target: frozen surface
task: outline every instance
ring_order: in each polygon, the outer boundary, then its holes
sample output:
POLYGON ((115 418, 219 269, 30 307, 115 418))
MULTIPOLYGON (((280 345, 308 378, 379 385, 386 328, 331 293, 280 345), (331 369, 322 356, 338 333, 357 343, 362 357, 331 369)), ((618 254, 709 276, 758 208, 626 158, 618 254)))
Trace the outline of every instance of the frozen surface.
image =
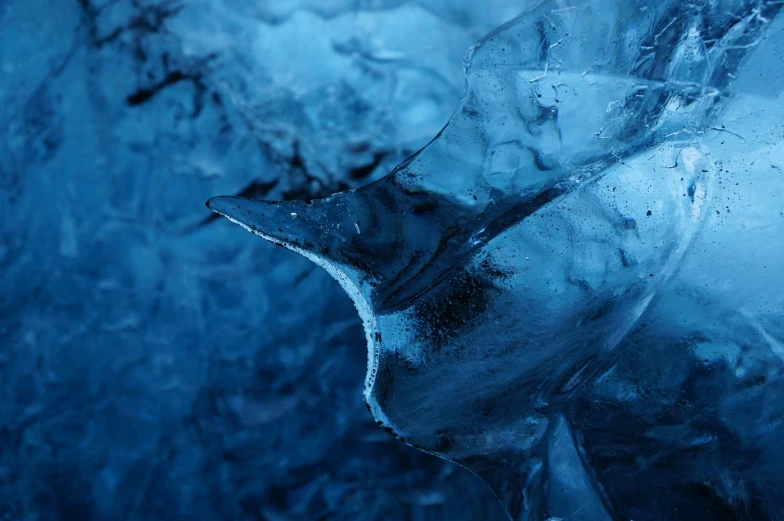
POLYGON ((503 519, 503 512, 485 486, 466 471, 398 443, 374 424, 361 399, 366 357, 362 327, 350 301, 328 275, 287 250, 248 239, 242 230, 215 218, 202 204, 211 194, 224 193, 281 199, 319 197, 376 179, 426 143, 450 117, 462 93, 461 57, 475 41, 522 10, 518 2, 415 1, 0 0, 0 519, 13 521, 184 520, 449 520, 503 519))
POLYGON ((543 1, 483 39, 468 56, 465 95, 446 127, 424 148, 375 183, 320 199, 274 202, 238 197, 211 198, 209 207, 267 239, 298 251, 328 270, 348 292, 363 320, 368 346, 365 398, 376 421, 405 443, 466 466, 489 483, 514 520, 774 520, 784 518, 784 425, 784 240, 782 126, 784 122, 784 25, 780 1, 664 1, 543 1))

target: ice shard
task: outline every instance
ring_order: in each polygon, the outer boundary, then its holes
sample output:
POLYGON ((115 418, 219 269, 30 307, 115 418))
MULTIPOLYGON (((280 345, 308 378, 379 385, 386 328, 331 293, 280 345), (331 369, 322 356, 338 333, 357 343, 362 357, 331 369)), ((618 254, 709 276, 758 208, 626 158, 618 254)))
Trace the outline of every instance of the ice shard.
POLYGON ((778 519, 784 510, 784 456, 777 450, 784 438, 780 421, 784 408, 784 214, 781 210, 784 38, 779 2, 757 1, 545 1, 488 35, 472 49, 466 62, 465 98, 447 125, 426 147, 373 184, 318 200, 270 202, 233 197, 213 197, 207 206, 264 238, 298 251, 328 270, 350 294, 363 320, 369 349, 365 397, 374 418, 403 442, 470 468, 494 490, 513 519, 623 520, 778 519))

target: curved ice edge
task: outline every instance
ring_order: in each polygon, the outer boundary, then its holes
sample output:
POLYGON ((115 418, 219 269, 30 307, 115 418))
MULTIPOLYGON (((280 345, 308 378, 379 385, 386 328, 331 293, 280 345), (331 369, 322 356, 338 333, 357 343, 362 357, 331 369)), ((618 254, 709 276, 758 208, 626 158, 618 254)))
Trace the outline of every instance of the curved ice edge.
POLYGON ((233 217, 225 210, 233 196, 217 196, 209 199, 205 204, 210 210, 269 242, 284 247, 301 255, 325 270, 332 278, 336 280, 352 301, 361 319, 367 344, 367 368, 363 392, 363 396, 375 419, 382 422, 386 425, 389 423, 381 408, 377 406, 371 395, 377 372, 379 355, 375 337, 379 330, 375 315, 370 304, 354 281, 349 275, 349 270, 344 267, 340 268, 333 262, 312 252, 272 236, 233 217))

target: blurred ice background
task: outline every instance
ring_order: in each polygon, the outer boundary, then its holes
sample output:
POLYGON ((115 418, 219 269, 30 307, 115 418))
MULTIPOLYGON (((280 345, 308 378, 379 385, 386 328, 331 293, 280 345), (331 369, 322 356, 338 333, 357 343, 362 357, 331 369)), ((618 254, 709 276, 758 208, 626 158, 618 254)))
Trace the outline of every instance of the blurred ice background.
POLYGON ((364 335, 352 304, 331 278, 296 254, 250 238, 243 229, 211 217, 203 202, 211 195, 232 193, 271 199, 317 197, 378 178, 433 137, 457 105, 463 86, 462 58, 473 42, 532 3, 521 0, 0 0, 0 325, 0 520, 222 520, 502 520, 503 512, 486 487, 463 469, 405 447, 375 425, 361 398, 366 361, 364 335))

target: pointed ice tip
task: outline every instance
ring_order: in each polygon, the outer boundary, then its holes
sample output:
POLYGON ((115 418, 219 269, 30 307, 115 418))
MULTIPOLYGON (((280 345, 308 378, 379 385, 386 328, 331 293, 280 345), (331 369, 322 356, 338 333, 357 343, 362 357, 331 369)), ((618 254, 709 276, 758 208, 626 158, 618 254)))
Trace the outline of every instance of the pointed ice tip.
POLYGON ((217 196, 208 200, 206 204, 209 209, 269 241, 288 247, 312 259, 313 255, 334 262, 340 260, 340 254, 346 242, 351 240, 355 234, 353 221, 342 222, 347 219, 345 205, 336 204, 336 199, 332 198, 310 201, 272 201, 256 200, 233 196, 217 196))
POLYGON ((297 215, 301 203, 297 201, 278 202, 252 199, 234 196, 217 196, 209 199, 206 204, 209 209, 233 222, 266 239, 287 244, 295 244, 301 241, 296 229, 292 229, 291 216, 297 215))
POLYGON ((368 324, 372 319, 372 308, 360 291, 354 277, 359 272, 356 266, 348 267, 343 254, 345 248, 350 249, 352 241, 357 237, 354 221, 347 220, 349 216, 346 206, 340 203, 342 194, 324 199, 311 201, 264 201, 232 196, 216 196, 205 202, 209 209, 269 241, 291 249, 307 258, 323 268, 338 281, 354 302, 365 324, 368 341, 372 343, 372 335, 368 331, 377 331, 368 324))
MULTIPOLYGON (((234 200, 239 198, 232 196, 215 196, 206 201, 206 207, 216 213, 231 218, 230 209, 234 200)), ((235 202, 234 207, 238 206, 235 202)))
POLYGON ((234 196, 217 196, 209 199, 206 203, 207 207, 214 212, 229 219, 229 220, 246 228, 250 231, 270 240, 282 240, 274 230, 288 227, 282 207, 296 206, 297 201, 285 202, 280 202, 257 200, 234 196))

